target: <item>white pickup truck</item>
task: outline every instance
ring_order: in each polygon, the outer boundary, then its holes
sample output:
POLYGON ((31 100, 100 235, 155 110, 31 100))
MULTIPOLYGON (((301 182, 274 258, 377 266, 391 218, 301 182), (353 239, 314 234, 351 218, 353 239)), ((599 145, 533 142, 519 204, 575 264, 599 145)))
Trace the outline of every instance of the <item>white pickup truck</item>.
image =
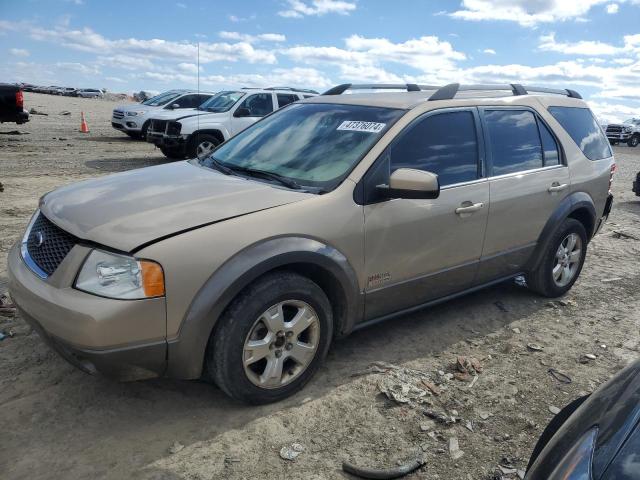
POLYGON ((640 143, 640 118, 631 118, 620 124, 607 124, 605 131, 606 135, 612 145, 615 145, 619 143, 627 143, 628 146, 635 147, 640 143))
POLYGON ((149 124, 149 119, 159 112, 166 111, 183 111, 197 107, 215 94, 212 92, 201 92, 194 90, 171 90, 155 96, 138 104, 120 105, 113 110, 111 122, 113 128, 123 132, 133 138, 145 138, 149 124))
POLYGON ((147 131, 147 141, 159 147, 165 156, 172 159, 195 158, 205 158, 220 144, 265 116, 277 109, 301 99, 317 95, 316 91, 286 87, 273 87, 262 89, 248 88, 232 91, 222 91, 212 97, 196 109, 169 121, 166 117, 154 116, 147 131))

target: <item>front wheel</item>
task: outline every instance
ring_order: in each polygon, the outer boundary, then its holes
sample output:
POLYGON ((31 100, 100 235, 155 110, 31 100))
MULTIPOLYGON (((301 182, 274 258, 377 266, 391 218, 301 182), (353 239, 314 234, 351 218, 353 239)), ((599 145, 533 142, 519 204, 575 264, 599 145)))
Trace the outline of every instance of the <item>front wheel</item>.
POLYGON ((630 147, 637 147, 640 142, 640 134, 635 134, 628 140, 627 145, 630 147))
POLYGON ((301 389, 317 370, 327 353, 332 337, 333 321, 330 303, 324 292, 317 284, 305 277, 291 272, 278 272, 269 274, 248 287, 232 302, 220 320, 209 341, 206 359, 207 371, 221 389, 235 399, 252 404, 264 404, 284 399, 301 389))
POLYGON ((578 220, 567 218, 555 231, 548 243, 546 251, 539 265, 533 270, 526 274, 527 283, 531 289, 547 297, 558 297, 564 295, 573 285, 579 276, 585 260, 587 248, 587 236, 585 228, 578 220))
POLYGON ((195 134, 190 142, 188 151, 189 155, 189 158, 197 158, 201 160, 209 157, 221 142, 217 137, 209 134, 195 134))

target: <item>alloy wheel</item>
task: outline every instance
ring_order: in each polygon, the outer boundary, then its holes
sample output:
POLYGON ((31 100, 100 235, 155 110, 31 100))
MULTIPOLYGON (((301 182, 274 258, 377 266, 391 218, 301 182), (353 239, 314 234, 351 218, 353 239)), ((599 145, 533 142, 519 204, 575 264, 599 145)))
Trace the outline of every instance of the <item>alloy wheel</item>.
POLYGON ((292 382, 304 372, 314 359, 320 342, 320 322, 317 314, 313 308, 305 302, 297 300, 286 300, 272 306, 260 315, 251 328, 245 340, 242 359, 245 373, 250 381, 258 387, 268 389, 280 388, 292 382))
POLYGON ((208 141, 204 141, 199 143, 196 150, 196 154, 197 158, 201 160, 208 157, 212 153, 216 146, 212 142, 208 141))
POLYGON ((575 233, 569 233, 562 241, 557 249, 554 261, 554 266, 552 270, 553 279, 557 286, 563 287, 569 284, 574 278, 579 268, 582 257, 582 241, 579 235, 575 233))

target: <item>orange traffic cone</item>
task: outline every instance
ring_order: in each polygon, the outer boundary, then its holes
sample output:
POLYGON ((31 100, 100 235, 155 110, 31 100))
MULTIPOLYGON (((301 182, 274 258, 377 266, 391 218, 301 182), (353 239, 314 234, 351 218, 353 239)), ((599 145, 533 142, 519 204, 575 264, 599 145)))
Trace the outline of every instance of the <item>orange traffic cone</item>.
POLYGON ((81 112, 81 121, 80 132, 83 133, 89 133, 89 129, 86 121, 83 112, 81 112))

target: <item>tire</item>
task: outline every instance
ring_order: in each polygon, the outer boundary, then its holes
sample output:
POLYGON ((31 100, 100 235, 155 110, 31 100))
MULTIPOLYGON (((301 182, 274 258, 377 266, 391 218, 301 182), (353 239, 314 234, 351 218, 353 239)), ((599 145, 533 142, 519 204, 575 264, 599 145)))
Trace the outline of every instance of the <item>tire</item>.
POLYGON ((149 127, 150 121, 147 120, 143 125, 140 132, 139 137, 140 139, 145 140, 146 140, 146 137, 147 131, 149 127))
POLYGON ((129 131, 125 131, 126 134, 131 138, 136 140, 141 139, 141 136, 139 132, 129 131))
POLYGON ((264 404, 282 400, 300 390, 315 373, 325 358, 331 342, 333 331, 333 320, 330 302, 324 292, 317 284, 305 277, 291 272, 281 271, 268 274, 245 289, 228 307, 210 337, 206 354, 206 369, 212 379, 226 394, 239 401, 251 404, 264 404), (309 326, 298 335, 289 333, 294 316, 302 311, 290 306, 294 302, 304 307, 306 314, 302 314, 309 326), (276 325, 279 317, 274 312, 284 312, 286 334, 273 335, 274 328, 270 329, 262 319, 267 318, 276 325), (266 345, 262 351, 246 349, 250 341, 266 345), (295 351, 307 360, 304 366, 296 361, 295 351), (269 366, 273 367, 274 376, 266 375, 269 366), (282 311, 276 307, 285 302, 282 311), (307 350, 311 345, 315 346, 315 351, 307 350), (243 361, 250 352, 247 364, 243 361), (250 362, 254 356, 261 359, 250 362), (282 369, 275 368, 279 361, 282 369))
POLYGON ((211 153, 212 149, 218 146, 222 142, 216 136, 209 134, 203 134, 195 133, 189 143, 188 154, 189 158, 205 158, 211 153))
POLYGON ((168 158, 172 160, 180 160, 185 158, 185 156, 183 152, 179 150, 169 148, 161 147, 160 148, 161 152, 168 158))
POLYGON ((554 232, 548 242, 542 259, 537 267, 526 274, 526 281, 530 289, 544 296, 552 298, 564 295, 573 285, 579 276, 584 263, 587 249, 587 233, 581 222, 572 218, 567 218, 554 232), (569 236, 573 239, 574 243, 572 248, 569 236), (564 254, 560 251, 561 245, 566 253, 564 254), (570 248, 572 249, 568 253, 573 255, 565 255, 570 248))
POLYGON ((589 394, 576 399, 565 407, 556 415, 552 419, 546 427, 539 438, 532 452, 526 470, 527 472, 536 460, 542 451, 551 439, 567 420, 589 397, 589 394))
POLYGON ((631 138, 627 143, 628 146, 631 147, 637 147, 640 142, 640 134, 634 134, 631 138))

